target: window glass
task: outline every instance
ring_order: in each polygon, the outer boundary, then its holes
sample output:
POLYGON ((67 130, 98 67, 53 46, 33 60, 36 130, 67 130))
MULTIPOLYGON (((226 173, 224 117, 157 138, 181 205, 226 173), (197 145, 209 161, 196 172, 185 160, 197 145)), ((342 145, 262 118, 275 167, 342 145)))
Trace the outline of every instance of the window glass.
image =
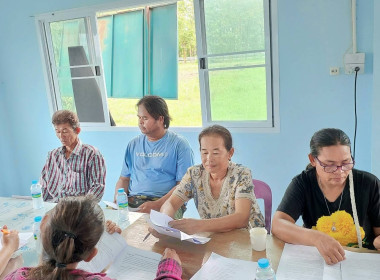
POLYGON ((265 68, 261 67, 262 68, 247 68, 230 70, 216 71, 209 71, 211 108, 212 121, 242 121, 263 120, 267 119, 266 103, 265 72, 265 68))
MULTIPOLYGON (((216 122, 221 122, 225 125, 233 127, 241 121, 241 125, 253 127, 259 123, 261 127, 272 127, 272 96, 271 87, 267 88, 271 83, 271 71, 270 52, 270 39, 267 43, 265 38, 270 38, 269 33, 265 35, 265 21, 264 0, 238 0, 234 1, 220 0, 199 0, 199 11, 201 21, 198 48, 202 56, 201 65, 204 84, 202 96, 204 100, 205 107, 203 112, 206 125, 216 122)), ((269 16, 266 23, 269 24, 269 16)))
POLYGON ((105 122, 101 93, 96 78, 95 68, 92 64, 91 57, 89 54, 87 35, 88 33, 85 18, 78 18, 78 19, 50 22, 50 28, 54 57, 56 73, 59 86, 59 93, 61 108, 71 110, 77 112, 80 122, 105 122))
POLYGON ((226 0, 204 0, 205 31, 207 38, 207 54, 216 54, 236 52, 240 52, 250 50, 261 50, 265 49, 263 0, 238 0, 234 1, 226 0))
MULTIPOLYGON (((202 117, 200 99, 198 64, 196 53, 196 44, 194 10, 192 0, 185 0, 173 5, 159 6, 150 8, 151 39, 150 44, 151 56, 145 58, 144 63, 151 63, 151 72, 144 77, 152 82, 146 85, 153 94, 159 95, 165 98, 169 108, 169 112, 172 118, 171 126, 202 126, 202 117), (167 43, 174 40, 175 45, 167 43), (172 24, 173 20, 177 24, 172 24)), ((125 75, 125 70, 110 67, 116 55, 111 56, 107 50, 112 50, 112 43, 109 38, 111 21, 115 24, 115 19, 121 15, 128 14, 132 11, 126 10, 122 11, 114 11, 112 15, 99 15, 98 19, 99 33, 107 89, 109 93, 110 84, 114 84, 114 79, 109 78, 110 75, 125 75)), ((136 96, 132 95, 128 98, 121 96, 108 95, 107 101, 113 118, 117 126, 137 126, 136 109, 135 105, 142 96, 136 96)), ((136 41, 136 46, 142 50, 143 47, 135 36, 124 36, 124 40, 132 44, 136 41)), ((137 30, 141 33, 137 25, 124 24, 116 29, 128 29, 131 34, 137 30)), ((137 78, 127 82, 135 86, 144 84, 137 78)), ((134 61, 141 55, 135 53, 133 58, 125 60, 124 65, 128 64, 127 61, 134 61)), ((139 67, 131 67, 135 73, 142 73, 143 69, 139 67)), ((124 83, 125 78, 120 77, 124 83)), ((121 46, 120 51, 125 51, 121 46)))

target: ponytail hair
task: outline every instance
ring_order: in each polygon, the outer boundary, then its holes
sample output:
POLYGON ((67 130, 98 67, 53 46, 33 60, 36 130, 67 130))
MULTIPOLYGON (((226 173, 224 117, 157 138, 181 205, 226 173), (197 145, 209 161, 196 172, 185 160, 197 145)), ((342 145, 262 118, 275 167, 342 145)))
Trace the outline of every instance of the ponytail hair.
POLYGON ((40 280, 53 280, 57 279, 64 280, 72 280, 78 277, 78 275, 74 275, 67 269, 67 265, 82 261, 88 257, 99 240, 104 230, 104 215, 93 194, 81 197, 68 197, 61 199, 55 207, 47 213, 45 220, 41 226, 41 238, 44 251, 44 258, 39 266, 31 269, 27 279, 40 280))

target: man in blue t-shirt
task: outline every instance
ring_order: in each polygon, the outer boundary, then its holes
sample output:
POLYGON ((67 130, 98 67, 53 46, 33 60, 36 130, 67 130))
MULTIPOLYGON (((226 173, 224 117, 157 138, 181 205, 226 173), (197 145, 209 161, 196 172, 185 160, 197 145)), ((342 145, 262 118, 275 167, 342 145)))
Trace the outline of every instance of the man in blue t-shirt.
MULTIPOLYGON (((143 134, 131 140, 128 145, 126 151, 120 178, 116 184, 115 193, 115 198, 118 189, 123 187, 127 194, 130 207, 139 207, 141 212, 149 213, 151 209, 159 211, 162 205, 174 190, 174 187, 179 183, 189 167, 193 165, 193 152, 187 140, 173 132, 169 131, 170 118, 165 100, 157 96, 146 96, 137 103, 139 128, 143 134)), ((181 216, 186 208, 184 208, 181 213, 177 213, 181 216)))

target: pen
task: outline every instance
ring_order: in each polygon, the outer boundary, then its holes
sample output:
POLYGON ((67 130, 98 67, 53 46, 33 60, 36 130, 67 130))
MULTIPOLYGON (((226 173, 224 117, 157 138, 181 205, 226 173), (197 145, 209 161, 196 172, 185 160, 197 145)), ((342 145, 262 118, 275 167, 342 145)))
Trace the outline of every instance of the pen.
POLYGON ((10 232, 6 229, 1 229, 1 233, 2 232, 5 234, 9 234, 10 232))
POLYGON ((143 242, 149 237, 151 233, 149 233, 144 237, 143 242))

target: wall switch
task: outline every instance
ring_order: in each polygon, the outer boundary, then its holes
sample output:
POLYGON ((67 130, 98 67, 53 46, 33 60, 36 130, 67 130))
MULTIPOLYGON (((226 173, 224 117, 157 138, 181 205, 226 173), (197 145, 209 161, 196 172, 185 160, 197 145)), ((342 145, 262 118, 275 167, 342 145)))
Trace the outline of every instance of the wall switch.
POLYGON ((365 53, 356 53, 354 54, 347 54, 344 56, 345 74, 351 74, 355 73, 355 68, 358 67, 359 67, 359 69, 358 74, 362 74, 364 73, 365 57, 365 53))
POLYGON ((339 67, 330 67, 330 75, 339 75, 339 67))

